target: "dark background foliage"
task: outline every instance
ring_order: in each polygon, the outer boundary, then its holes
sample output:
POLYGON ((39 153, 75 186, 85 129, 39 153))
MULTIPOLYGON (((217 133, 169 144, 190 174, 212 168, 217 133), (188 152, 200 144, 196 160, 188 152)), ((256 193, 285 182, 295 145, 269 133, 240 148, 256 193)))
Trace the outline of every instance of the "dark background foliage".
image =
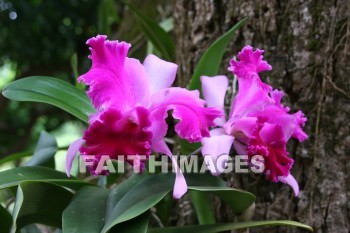
MULTIPOLYGON (((30 0, 26 1, 16 0, 12 1, 6 0, 0 0, 0 67, 4 66, 9 67, 14 74, 14 79, 36 75, 57 77, 74 84, 76 79, 71 63, 72 56, 76 56, 78 61, 78 73, 85 73, 89 67, 91 62, 87 59, 89 51, 85 43, 87 39, 100 34, 106 34, 111 39, 126 40, 133 44, 130 55, 143 59, 146 53, 146 40, 141 33, 135 20, 121 1, 105 0, 65 0, 61 1, 49 0, 30 0)), ((51 131, 58 128, 65 122, 73 119, 70 115, 54 107, 42 104, 12 102, 0 95, 0 158, 20 151, 32 148, 41 130, 51 131)), ((160 19, 169 15, 169 9, 156 1, 133 1, 135 5, 140 6, 149 17, 160 19), (163 9, 161 14, 158 9, 163 9)), ((11 81, 2 75, 0 81, 2 89, 6 81, 11 81)))

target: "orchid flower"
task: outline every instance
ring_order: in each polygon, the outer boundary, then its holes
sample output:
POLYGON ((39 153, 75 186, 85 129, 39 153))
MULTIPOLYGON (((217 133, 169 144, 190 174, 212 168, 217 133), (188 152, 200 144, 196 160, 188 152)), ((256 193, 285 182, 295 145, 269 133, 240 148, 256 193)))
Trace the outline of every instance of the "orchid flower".
POLYGON ((144 155, 148 158, 152 151, 163 153, 169 156, 177 169, 173 195, 176 198, 180 198, 188 189, 183 175, 164 140, 168 127, 165 121, 168 115, 168 111, 172 110, 173 117, 178 120, 174 130, 180 137, 191 142, 198 142, 209 135, 209 127, 214 125, 214 119, 223 115, 222 111, 217 108, 204 108, 205 101, 199 98, 199 92, 177 87, 170 87, 175 80, 177 65, 160 59, 154 55, 148 55, 142 65, 139 60, 127 57, 128 49, 132 46, 126 42, 109 41, 106 36, 100 35, 87 41, 91 51, 92 67, 87 73, 79 77, 78 81, 83 82, 90 87, 87 92, 97 112, 89 117, 89 127, 85 132, 83 138, 72 143, 67 153, 66 169, 69 176, 74 157, 79 150, 81 155, 93 155, 97 163, 102 155, 108 155, 112 159, 117 159, 119 154, 126 156, 126 161, 132 165, 143 169, 146 161, 139 155, 144 155))
MULTIPOLYGON (((264 51, 258 49, 254 51, 251 46, 245 46, 238 55, 239 61, 231 59, 229 69, 237 76, 239 89, 237 94, 233 100, 228 120, 224 117, 220 118, 215 121, 220 127, 210 130, 211 137, 202 139, 202 154, 216 161, 219 156, 226 156, 223 161, 227 161, 232 144, 238 154, 246 155, 250 158, 255 155, 260 155, 264 157, 265 173, 268 179, 274 182, 282 182, 286 183, 292 187, 296 196, 298 195, 299 187, 294 177, 289 173, 294 161, 289 157, 286 148, 286 144, 290 138, 295 138, 301 142, 307 138, 306 134, 302 129, 307 119, 301 111, 291 114, 289 113, 290 109, 281 105, 281 100, 284 94, 281 90, 272 90, 272 87, 262 82, 259 76, 259 72, 273 69, 264 59, 262 55, 264 51)), ((207 102, 207 107, 218 107, 224 110, 224 103, 225 93, 228 86, 228 81, 226 76, 220 76, 210 77, 202 76, 201 79, 204 98, 207 102)), ((215 167, 211 166, 209 169, 213 175, 220 175, 215 167)))

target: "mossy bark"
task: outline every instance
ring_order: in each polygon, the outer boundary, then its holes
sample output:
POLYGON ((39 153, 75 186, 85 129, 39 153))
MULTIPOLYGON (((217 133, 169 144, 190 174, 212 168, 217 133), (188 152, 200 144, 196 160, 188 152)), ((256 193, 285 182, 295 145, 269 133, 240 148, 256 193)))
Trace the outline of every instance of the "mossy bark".
MULTIPOLYGON (((246 1, 230 0, 216 1, 202 0, 190 1, 181 0, 174 2, 175 33, 177 53, 176 57, 179 65, 178 82, 182 87, 187 84, 200 57, 212 42, 241 19, 248 16, 248 22, 235 36, 228 48, 220 73, 233 77, 227 72, 228 60, 247 44, 265 50, 265 59, 273 66, 273 70, 262 75, 265 82, 283 90, 287 96, 284 100, 295 111, 300 108, 308 118, 305 129, 310 139, 300 144, 292 140, 288 146, 290 154, 295 160, 292 172, 300 184, 301 192, 298 198, 293 197, 291 189, 285 185, 268 182, 264 178, 247 175, 226 175, 227 180, 234 186, 249 190, 257 195, 255 219, 290 219, 309 224, 315 228, 315 232, 327 232, 350 233, 350 91, 350 1, 345 0, 331 1, 294 1, 290 0, 282 1, 252 0, 246 1)), ((221 202, 216 201, 217 216, 219 221, 231 221, 234 217, 221 202)), ((273 227, 265 232, 281 232, 282 228, 273 227)), ((299 232, 299 229, 292 228, 282 229, 288 232, 299 232)), ((260 228, 250 232, 261 232, 260 228)))

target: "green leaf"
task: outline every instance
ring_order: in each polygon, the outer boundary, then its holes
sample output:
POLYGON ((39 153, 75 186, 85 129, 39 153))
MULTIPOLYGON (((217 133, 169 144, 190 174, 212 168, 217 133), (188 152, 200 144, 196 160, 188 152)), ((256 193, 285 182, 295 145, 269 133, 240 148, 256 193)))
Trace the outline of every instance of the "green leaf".
POLYGON ((234 213, 238 215, 242 213, 253 204, 255 200, 255 196, 248 192, 232 188, 226 187, 226 183, 218 177, 207 174, 185 174, 185 175, 189 190, 191 190, 191 195, 198 219, 200 224, 207 224, 215 222, 215 217, 212 213, 213 206, 210 200, 209 194, 213 194, 217 196, 230 206, 234 213))
POLYGON ((0 160, 0 165, 4 164, 8 162, 20 160, 20 159, 31 156, 33 153, 33 151, 23 151, 25 152, 20 152, 9 155, 4 158, 0 160))
POLYGON ((234 34, 247 20, 247 18, 244 18, 218 39, 208 48, 201 58, 196 68, 189 85, 189 90, 194 90, 196 89, 201 90, 200 76, 204 75, 208 76, 212 76, 217 75, 224 54, 226 49, 229 42, 232 38, 234 34))
POLYGON ((298 222, 285 220, 274 220, 272 221, 262 221, 248 222, 230 223, 212 224, 192 226, 175 227, 171 227, 151 229, 148 230, 148 233, 190 233, 197 232, 206 233, 219 232, 233 230, 248 228, 252 227, 273 226, 286 226, 297 227, 305 229, 310 231, 314 230, 309 226, 298 222))
POLYGON ((110 219, 114 208, 121 199, 122 198, 138 183, 144 178, 148 175, 144 174, 134 174, 116 187, 112 189, 111 189, 108 202, 107 213, 106 212, 107 221, 110 219))
POLYGON ((237 215, 242 213, 249 207, 253 204, 255 200, 255 196, 251 193, 232 188, 224 187, 189 187, 190 190, 193 190, 203 192, 208 192, 213 194, 217 196, 229 205, 233 211, 237 215))
POLYGON ((138 21, 140 28, 145 35, 152 43, 163 56, 162 56, 165 60, 172 61, 174 60, 175 51, 174 44, 172 39, 163 28, 160 27, 157 22, 156 22, 142 14, 136 7, 129 3, 126 3, 128 6, 130 10, 138 21))
MULTIPOLYGON (((131 189, 131 188, 136 181, 141 179, 144 177, 142 176, 135 175, 125 182, 122 183, 119 188, 108 190, 98 187, 85 187, 79 190, 69 205, 63 213, 63 231, 66 233, 82 232, 87 233, 100 233, 105 223, 106 217, 109 213, 108 209, 114 206, 115 200, 123 196, 124 193, 131 189)), ((149 218, 149 213, 147 212, 129 220, 116 225, 108 232, 110 233, 116 232, 121 233, 139 233, 147 231, 149 218)))
POLYGON ((8 188, 13 187, 19 185, 20 182, 25 181, 43 181, 63 186, 76 190, 84 186, 89 185, 93 185, 93 184, 82 181, 75 178, 68 178, 66 174, 49 168, 43 167, 18 167, 6 171, 0 172, 0 189, 8 188))
POLYGON ((99 33, 107 35, 111 35, 111 26, 115 23, 119 23, 120 19, 117 13, 116 5, 114 1, 112 0, 101 0, 99 5, 98 8, 98 29, 99 33))
POLYGON ((170 176, 165 174, 154 174, 156 175, 146 176, 137 182, 132 185, 125 187, 124 191, 120 196, 119 194, 120 200, 118 197, 116 204, 110 214, 106 224, 103 229, 101 233, 106 233, 114 226, 118 224, 126 221, 136 217, 147 211, 149 209, 156 204, 172 189, 174 180, 174 176, 170 176), (132 187, 129 189, 128 191, 128 187, 132 187))
MULTIPOLYGON (((71 56, 70 63, 74 76, 74 77, 76 81, 79 75, 78 70, 78 57, 77 53, 75 53, 71 56)), ((76 85, 77 87, 77 82, 76 85)))
MULTIPOLYGON (((107 215, 107 221, 102 231, 102 233, 108 232, 112 227, 116 225, 136 217, 145 212, 164 198, 166 194, 170 192, 173 188, 175 175, 171 173, 167 174, 158 173, 153 175, 143 175, 140 177, 139 175, 135 175, 111 192, 108 209, 111 209, 107 215)), ((255 198, 253 194, 238 190, 225 187, 226 183, 222 180, 220 178, 205 174, 186 174, 186 180, 190 190, 193 190, 212 193, 215 195, 226 198, 230 195, 241 198, 243 203, 239 205, 236 210, 238 213, 245 204, 247 208, 254 202, 255 198), (222 194, 224 189, 228 194, 222 194)), ((237 202, 230 202, 227 204, 232 204, 237 202)))
POLYGON ((191 189, 194 189, 200 187, 226 187, 226 182, 219 177, 215 176, 212 175, 208 173, 202 174, 190 174, 192 173, 187 174, 185 173, 184 175, 188 186, 193 188, 191 189))
POLYGON ((149 220, 150 213, 147 211, 146 212, 132 219, 125 222, 119 224, 112 228, 109 232, 110 233, 146 233, 148 228, 149 220))
POLYGON ((74 198, 68 206, 63 213, 63 231, 66 233, 84 232, 85 233, 99 233, 103 227, 105 223, 105 217, 107 205, 109 194, 109 190, 98 187, 90 186, 86 186, 79 190, 76 194, 74 198))
POLYGON ((40 76, 33 76, 14 81, 7 85, 4 89, 2 93, 4 96, 12 100, 21 101, 30 101, 46 103, 53 105, 62 109, 68 112, 82 120, 88 123, 88 116, 96 111, 93 108, 90 101, 84 92, 81 91, 67 82, 61 80, 56 78, 40 76))
POLYGON ((12 232, 16 232, 16 230, 32 223, 40 223, 51 226, 61 227, 62 223, 62 213, 73 197, 73 194, 65 188, 50 183, 31 181, 20 182, 17 191, 16 200, 13 212, 13 220, 14 224, 12 228, 12 232))
POLYGON ((55 167, 55 163, 54 156, 56 154, 57 150, 57 143, 55 137, 48 133, 44 131, 41 132, 41 133, 32 158, 24 165, 27 166, 33 166, 46 165, 46 166, 54 168, 55 167))
POLYGON ((9 212, 0 204, 0 220, 1 218, 0 224, 0 228, 2 231, 3 232, 9 232, 11 228, 12 224, 12 218, 9 212))
POLYGON ((199 224, 213 224, 216 222, 214 213, 213 208, 213 204, 212 199, 211 199, 209 194, 204 192, 194 190, 190 192, 191 194, 192 203, 194 207, 198 220, 199 224))

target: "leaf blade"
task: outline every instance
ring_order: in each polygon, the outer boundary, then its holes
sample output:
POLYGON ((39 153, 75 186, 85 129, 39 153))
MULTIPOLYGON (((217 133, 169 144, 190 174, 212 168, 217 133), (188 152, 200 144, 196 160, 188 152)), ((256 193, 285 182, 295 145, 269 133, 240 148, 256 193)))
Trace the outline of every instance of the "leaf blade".
POLYGON ((69 203, 73 196, 73 193, 64 188, 57 185, 52 184, 43 182, 31 181, 24 181, 19 184, 13 214, 13 223, 12 232, 15 232, 25 226, 34 223, 41 223, 47 225, 58 227, 61 227, 62 218, 61 220, 62 213, 65 208, 69 203))
POLYGON ((111 229, 118 224, 125 222, 138 216, 146 212, 150 208, 156 204, 172 189, 173 185, 173 176, 162 174, 154 174, 156 175, 146 176, 137 182, 123 195, 120 198, 116 203, 107 220, 106 224, 102 230, 102 233, 106 233, 111 229))
POLYGON ((70 113, 85 122, 88 122, 88 116, 92 114, 95 111, 91 104, 91 103, 86 94, 70 84, 66 82, 56 78, 41 76, 32 76, 30 77, 24 78, 10 83, 5 87, 2 93, 4 96, 12 100, 21 101, 31 101, 45 103, 53 105, 62 109, 70 113))
POLYGON ((105 222, 105 216, 108 198, 110 191, 99 187, 91 186, 86 186, 81 189, 75 194, 74 198, 64 211, 62 217, 62 228, 64 232, 69 233, 81 232, 90 233, 99 233, 103 227, 105 222))
POLYGON ((313 229, 309 226, 298 222, 286 220, 274 220, 270 221, 262 221, 246 222, 230 223, 212 224, 192 226, 176 227, 171 227, 151 229, 148 230, 148 233, 184 233, 197 232, 206 233, 219 232, 231 230, 235 230, 254 227, 271 226, 288 226, 297 227, 305 229, 309 231, 313 231, 313 229))
POLYGON ((44 131, 41 132, 41 133, 32 157, 31 158, 25 165, 26 166, 35 166, 46 165, 46 166, 54 168, 55 167, 55 163, 54 156, 56 153, 58 149, 57 143, 55 137, 48 133, 44 131), (52 166, 49 165, 54 165, 52 166))
POLYGON ((173 41, 167 32, 154 21, 148 18, 144 15, 133 5, 129 3, 126 3, 130 10, 138 21, 139 25, 140 25, 141 29, 146 36, 152 43, 161 53, 166 60, 170 61, 174 60, 174 58, 175 50, 173 41))
POLYGON ((214 42, 206 51, 203 55, 198 63, 189 85, 188 87, 191 91, 196 89, 201 90, 200 80, 200 76, 204 75, 208 76, 212 76, 217 75, 221 62, 227 46, 234 34, 247 20, 247 18, 244 18, 235 25, 223 35, 214 42))
POLYGON ((255 196, 251 193, 244 191, 232 188, 226 187, 194 187, 190 186, 189 189, 194 191, 201 192, 206 192, 211 193, 217 196, 225 202, 230 206, 234 213, 238 215, 242 213, 253 204, 255 200, 255 196))
POLYGON ((0 220, 1 218, 0 225, 0 229, 4 231, 5 232, 9 232, 11 228, 12 224, 12 218, 10 213, 0 204, 0 220))
POLYGON ((89 185, 93 185, 93 184, 82 181, 72 177, 68 178, 65 173, 60 172, 49 168, 43 167, 38 167, 32 166, 34 167, 19 167, 4 171, 0 173, 0 189, 4 189, 7 188, 14 187, 20 184, 20 182, 27 181, 41 181, 48 182, 59 185, 64 186, 76 190, 84 186, 89 185))

